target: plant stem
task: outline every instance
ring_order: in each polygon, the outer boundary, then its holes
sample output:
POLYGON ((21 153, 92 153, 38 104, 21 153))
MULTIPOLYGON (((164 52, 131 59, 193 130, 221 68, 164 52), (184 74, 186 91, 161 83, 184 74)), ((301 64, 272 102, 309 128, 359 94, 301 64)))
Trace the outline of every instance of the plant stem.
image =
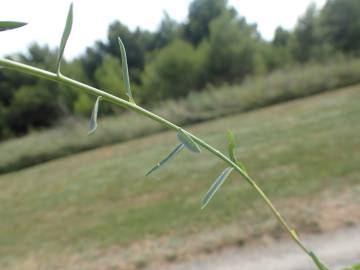
MULTIPOLYGON (((20 72, 29 74, 38 77, 57 82, 67 86, 77 88, 89 94, 96 96, 101 96, 103 99, 115 104, 131 110, 143 115, 148 118, 152 119, 164 125, 169 128, 177 131, 182 128, 157 115, 133 103, 117 97, 98 89, 79 82, 69 78, 61 74, 56 74, 24 64, 13 61, 8 59, 0 58, 0 66, 20 72)), ((216 156, 235 169, 254 189, 270 209, 285 231, 289 233, 294 242, 305 252, 310 256, 310 251, 305 247, 294 232, 289 226, 267 196, 251 177, 235 163, 225 155, 213 147, 194 135, 186 131, 189 136, 197 143, 214 155, 216 156)))

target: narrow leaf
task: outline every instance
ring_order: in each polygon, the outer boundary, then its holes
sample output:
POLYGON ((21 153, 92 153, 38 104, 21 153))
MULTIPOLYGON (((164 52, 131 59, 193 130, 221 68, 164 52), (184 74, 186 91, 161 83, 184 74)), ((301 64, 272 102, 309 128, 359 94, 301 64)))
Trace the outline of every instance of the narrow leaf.
POLYGON ((154 166, 146 175, 146 176, 150 174, 161 167, 163 165, 168 161, 174 157, 184 148, 184 143, 183 145, 182 143, 177 146, 163 159, 154 166))
POLYGON ((121 56, 122 68, 123 78, 127 96, 128 96, 130 102, 131 102, 135 103, 133 98, 130 86, 130 82, 128 68, 126 52, 125 47, 120 37, 118 37, 118 42, 120 50, 121 56))
POLYGON ((245 172, 246 172, 246 169, 244 165, 238 160, 237 160, 235 152, 236 148, 235 138, 232 132, 229 130, 227 135, 228 141, 228 150, 230 159, 235 163, 245 172))
POLYGON ((73 18, 73 4, 71 4, 69 9, 67 17, 65 26, 61 40, 60 44, 58 57, 57 62, 57 72, 59 75, 60 71, 60 67, 62 58, 64 53, 65 47, 67 42, 72 28, 73 18))
POLYGON ((191 151, 196 153, 200 153, 201 151, 199 147, 195 141, 184 131, 180 129, 177 134, 177 137, 185 146, 187 148, 191 151))
POLYGON ((0 31, 5 31, 15 29, 26 25, 27 23, 22 22, 8 21, 0 21, 0 31))
POLYGON ((320 270, 328 270, 330 269, 326 267, 314 253, 315 252, 310 251, 309 254, 318 268, 320 270))
POLYGON ((230 159, 234 162, 237 163, 237 160, 235 154, 236 143, 235 142, 235 138, 232 132, 229 130, 227 135, 228 141, 228 150, 230 159))
POLYGON ((90 135, 94 133, 97 127, 97 121, 98 113, 99 103, 102 98, 102 97, 99 96, 96 100, 96 101, 94 105, 90 120, 89 125, 89 130, 88 135, 90 135))
POLYGON ((209 202, 230 174, 232 171, 234 169, 229 167, 224 170, 214 182, 202 200, 201 207, 201 209, 204 209, 209 202))

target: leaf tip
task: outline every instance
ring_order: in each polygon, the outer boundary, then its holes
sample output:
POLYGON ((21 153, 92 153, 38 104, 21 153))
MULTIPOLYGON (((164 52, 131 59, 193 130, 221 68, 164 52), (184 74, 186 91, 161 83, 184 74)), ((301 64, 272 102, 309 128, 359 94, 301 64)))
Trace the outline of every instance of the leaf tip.
POLYGON ((124 81, 125 91, 126 89, 126 94, 128 97, 130 102, 135 104, 132 93, 130 85, 130 81, 128 67, 126 52, 125 46, 122 40, 119 35, 118 40, 118 42, 120 50, 121 58, 122 72, 124 81))
POLYGON ((58 56, 57 63, 57 73, 60 74, 60 69, 61 63, 66 45, 67 42, 71 32, 73 21, 73 3, 71 3, 69 8, 67 16, 64 30, 61 38, 58 56))
POLYGON ((22 27, 28 24, 28 23, 23 22, 9 21, 0 21, 0 32, 3 31, 11 30, 22 27))
POLYGON ((102 99, 102 97, 100 96, 98 96, 95 102, 90 119, 89 123, 89 127, 88 136, 94 134, 97 128, 97 121, 98 113, 99 103, 102 99))
POLYGON ((156 165, 145 174, 145 176, 148 176, 157 169, 160 165, 158 162, 156 165))
POLYGON ((206 206, 214 196, 221 186, 225 181, 232 171, 234 169, 231 167, 227 167, 229 168, 225 168, 222 173, 218 176, 209 189, 205 195, 202 200, 202 207, 200 208, 204 209, 206 206))

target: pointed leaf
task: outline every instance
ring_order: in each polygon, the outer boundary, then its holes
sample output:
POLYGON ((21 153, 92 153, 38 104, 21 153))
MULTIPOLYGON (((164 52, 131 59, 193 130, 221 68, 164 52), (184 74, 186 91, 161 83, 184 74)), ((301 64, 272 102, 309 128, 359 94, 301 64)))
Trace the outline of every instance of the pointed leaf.
POLYGON ((8 21, 0 21, 0 31, 5 31, 15 29, 26 25, 27 23, 22 22, 8 21))
POLYGON ((214 182, 204 197, 201 204, 201 209, 204 209, 209 202, 230 174, 232 171, 234 169, 229 167, 224 170, 214 182))
POLYGON ((228 141, 228 150, 230 159, 234 162, 237 163, 237 160, 235 154, 236 143, 235 142, 235 138, 232 132, 229 130, 227 135, 228 141))
POLYGON ((184 143, 183 145, 182 143, 177 146, 163 159, 152 168, 146 175, 146 176, 150 174, 161 167, 163 165, 168 161, 174 157, 184 148, 184 143))
POLYGON ((200 153, 201 151, 199 147, 195 141, 184 131, 180 129, 177 134, 177 138, 191 151, 196 153, 200 153))
POLYGON ((129 99, 129 101, 135 103, 133 98, 130 86, 130 82, 128 68, 126 52, 125 47, 120 37, 118 37, 118 42, 121 54, 122 69, 124 82, 126 93, 129 99))
POLYGON ((73 18, 73 4, 71 4, 69 9, 67 17, 65 26, 61 40, 60 44, 58 57, 57 62, 57 72, 59 75, 60 71, 60 67, 62 58, 64 53, 65 47, 67 42, 72 28, 73 18))
POLYGON ((99 103, 102 98, 102 97, 99 96, 96 100, 96 101, 94 105, 90 120, 89 125, 89 130, 88 135, 90 135, 94 133, 97 127, 97 123, 98 111, 99 103))
POLYGON ((246 172, 246 169, 244 165, 238 160, 237 159, 235 153, 236 147, 235 138, 232 132, 229 130, 227 135, 228 141, 228 150, 230 159, 235 163, 245 172, 246 172))
POLYGON ((330 269, 326 267, 314 253, 315 252, 310 251, 309 254, 318 268, 320 270, 328 270, 330 269))

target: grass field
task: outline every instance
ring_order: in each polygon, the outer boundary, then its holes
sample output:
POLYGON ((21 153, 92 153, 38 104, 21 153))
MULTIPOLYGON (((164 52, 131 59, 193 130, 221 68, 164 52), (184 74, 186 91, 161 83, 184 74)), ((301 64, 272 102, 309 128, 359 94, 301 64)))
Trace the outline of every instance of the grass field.
MULTIPOLYGON (((177 143, 174 132, 165 132, 159 134, 70 156, 30 168, 0 176, 0 269, 119 269, 144 266, 151 260, 175 260, 197 252, 207 252, 229 244, 242 244, 250 238, 269 233, 279 237, 280 230, 270 213, 249 186, 234 172, 205 211, 200 211, 200 200, 212 182, 224 167, 222 163, 204 151, 198 156, 185 151, 165 167, 148 178, 144 174, 177 143)), ((223 118, 192 126, 190 130, 222 150, 226 149, 226 130, 231 129, 236 135, 239 157, 260 185, 300 233, 310 230, 325 230, 340 224, 351 224, 359 221, 360 167, 360 87, 356 86, 250 112, 223 118)))

